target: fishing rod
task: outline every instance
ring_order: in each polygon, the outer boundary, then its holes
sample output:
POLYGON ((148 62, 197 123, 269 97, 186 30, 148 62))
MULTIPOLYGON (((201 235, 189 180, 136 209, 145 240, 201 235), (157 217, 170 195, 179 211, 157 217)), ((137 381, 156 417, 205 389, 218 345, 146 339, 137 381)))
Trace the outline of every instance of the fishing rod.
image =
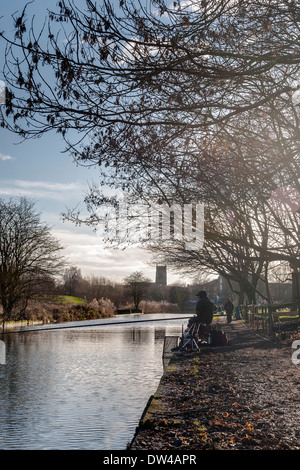
POLYGON ((2 331, 0 334, 20 333, 35 332, 66 329, 79 328, 98 326, 108 326, 119 325, 135 323, 153 322, 186 319, 184 320, 191 318, 190 317, 175 317, 169 318, 147 319, 138 320, 120 321, 101 323, 86 324, 84 325, 80 324, 66 325, 52 326, 30 327, 25 329, 6 331, 2 331))

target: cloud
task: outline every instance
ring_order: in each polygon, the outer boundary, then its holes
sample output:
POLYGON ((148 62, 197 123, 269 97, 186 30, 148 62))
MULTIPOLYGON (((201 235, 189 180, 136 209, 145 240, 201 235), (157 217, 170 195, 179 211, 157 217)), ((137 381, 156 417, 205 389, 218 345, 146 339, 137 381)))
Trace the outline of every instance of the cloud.
POLYGON ((81 184, 72 182, 72 183, 47 182, 43 181, 14 180, 2 181, 0 188, 0 196, 23 196, 40 199, 63 200, 77 196, 83 189, 81 184))
POLYGON ((0 160, 4 161, 9 160, 14 160, 14 159, 13 157, 9 155, 5 155, 1 153, 0 154, 0 160))
POLYGON ((127 276, 136 271, 140 271, 154 281, 155 277, 155 267, 149 265, 151 254, 140 248, 115 249, 106 246, 102 238, 90 228, 85 226, 76 226, 69 221, 62 222, 59 213, 62 209, 62 205, 69 203, 73 206, 84 190, 84 186, 78 182, 64 183, 52 181, 32 181, 17 179, 1 181, 0 186, 0 197, 26 196, 38 200, 38 206, 42 211, 42 221, 50 225, 52 233, 64 248, 62 255, 66 257, 69 264, 80 268, 83 276, 104 276, 119 283, 127 276))
POLYGON ((55 182, 35 181, 19 180, 15 180, 14 183, 17 186, 24 188, 41 188, 45 190, 54 191, 59 191, 61 192, 77 190, 79 189, 79 185, 76 183, 61 183, 55 182))
POLYGON ((148 265, 150 258, 150 254, 139 248, 128 248, 125 250, 114 249, 106 247, 101 238, 97 236, 95 232, 87 233, 86 229, 76 228, 75 232, 71 225, 70 229, 56 229, 52 230, 55 237, 60 241, 61 245, 65 247, 64 254, 69 264, 79 267, 84 275, 89 275, 104 276, 112 280, 121 281, 132 272, 141 271, 148 277, 154 280, 155 268, 148 265))

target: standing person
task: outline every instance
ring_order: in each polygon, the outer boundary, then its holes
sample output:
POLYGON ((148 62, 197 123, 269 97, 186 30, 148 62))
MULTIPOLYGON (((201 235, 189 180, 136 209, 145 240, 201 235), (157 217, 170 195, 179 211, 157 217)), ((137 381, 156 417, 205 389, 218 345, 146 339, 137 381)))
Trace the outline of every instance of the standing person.
POLYGON ((234 306, 232 302, 230 297, 229 296, 225 304, 224 305, 224 310, 226 311, 227 321, 229 323, 231 323, 232 319, 233 309, 234 311, 234 306))
POLYGON ((235 307, 235 319, 237 320, 241 319, 241 316, 239 307, 237 307, 239 306, 235 307))
POLYGON ((199 297, 199 301, 197 302, 196 309, 196 314, 197 322, 199 323, 203 323, 207 325, 209 325, 212 323, 213 317, 214 308, 214 304, 208 299, 206 291, 201 291, 195 296, 199 297))

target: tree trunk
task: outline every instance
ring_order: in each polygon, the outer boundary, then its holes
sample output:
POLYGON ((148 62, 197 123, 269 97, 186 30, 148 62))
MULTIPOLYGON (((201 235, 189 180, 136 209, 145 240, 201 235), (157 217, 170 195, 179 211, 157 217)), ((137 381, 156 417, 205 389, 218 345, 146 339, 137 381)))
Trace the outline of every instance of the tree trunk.
POLYGON ((4 332, 5 322, 9 321, 12 317, 12 306, 8 305, 3 305, 3 313, 2 328, 4 332))
POLYGON ((238 305, 243 305, 245 300, 245 293, 243 289, 241 287, 238 295, 238 305))

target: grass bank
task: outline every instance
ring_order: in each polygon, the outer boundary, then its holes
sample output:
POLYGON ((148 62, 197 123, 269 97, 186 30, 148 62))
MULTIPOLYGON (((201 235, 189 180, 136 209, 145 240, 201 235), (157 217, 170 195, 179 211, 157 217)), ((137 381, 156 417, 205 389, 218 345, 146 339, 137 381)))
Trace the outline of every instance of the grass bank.
MULTIPOLYGON (((59 323, 71 321, 79 321, 88 320, 111 317, 115 314, 116 308, 112 302, 108 299, 95 299, 90 302, 81 298, 69 296, 52 296, 51 298, 34 300, 30 301, 22 315, 13 315, 6 323, 10 323, 29 322, 27 323, 37 322, 45 324, 48 323, 59 323)), ((3 322, 2 310, 0 313, 0 321, 3 322)))

